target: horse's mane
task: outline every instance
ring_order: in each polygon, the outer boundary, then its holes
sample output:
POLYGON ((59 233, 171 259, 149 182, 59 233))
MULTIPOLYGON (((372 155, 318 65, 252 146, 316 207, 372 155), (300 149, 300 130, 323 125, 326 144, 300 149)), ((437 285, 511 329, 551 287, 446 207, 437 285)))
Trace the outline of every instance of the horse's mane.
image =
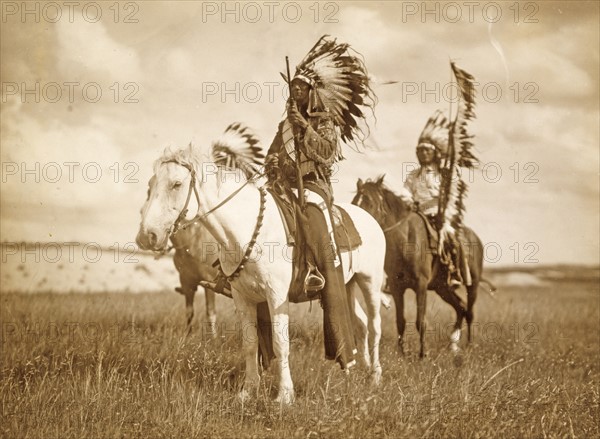
POLYGON ((383 183, 384 176, 380 175, 375 181, 369 179, 362 185, 361 190, 363 196, 367 196, 372 202, 376 204, 375 209, 380 212, 385 216, 391 216, 396 219, 406 214, 408 209, 404 201, 392 190, 383 183))
POLYGON ((210 159, 207 154, 199 148, 190 143, 188 147, 179 148, 174 150, 170 147, 165 148, 161 157, 154 162, 153 168, 155 175, 158 171, 158 169, 163 163, 174 162, 186 167, 191 167, 197 170, 203 163, 210 159))

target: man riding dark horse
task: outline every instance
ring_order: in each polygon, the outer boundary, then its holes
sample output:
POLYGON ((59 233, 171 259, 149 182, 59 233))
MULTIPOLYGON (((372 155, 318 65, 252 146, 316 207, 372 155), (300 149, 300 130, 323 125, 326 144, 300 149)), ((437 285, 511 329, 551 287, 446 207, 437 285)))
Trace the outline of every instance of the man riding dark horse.
MULTIPOLYGON (((401 199, 429 221, 434 230, 440 230, 443 223, 439 210, 440 204, 440 193, 442 182, 441 160, 448 152, 448 137, 449 123, 440 111, 437 111, 428 121, 420 137, 416 149, 416 153, 420 166, 409 173, 405 180, 403 189, 400 194, 401 199)), ((462 258, 460 244, 456 238, 455 232, 450 225, 446 223, 444 233, 449 239, 440 249, 440 259, 447 269, 449 286, 458 287, 463 283, 462 273, 465 273, 465 284, 470 285, 468 270, 462 258)), ((447 209, 452 209, 455 205, 454 200, 449 200, 447 209)), ((454 214, 448 211, 449 216, 454 214)))
POLYGON ((320 297, 324 312, 324 326, 326 357, 332 359, 336 358, 344 369, 352 365, 355 348, 350 318, 351 312, 347 297, 339 249, 335 239, 333 226, 335 221, 332 215, 333 191, 330 180, 333 163, 342 158, 340 139, 347 142, 361 136, 355 118, 365 118, 357 105, 373 106, 374 101, 363 62, 351 53, 348 44, 340 44, 324 36, 317 43, 298 67, 290 83, 290 98, 287 103, 285 119, 279 124, 277 133, 269 149, 265 164, 265 170, 271 186, 275 192, 290 200, 295 198, 294 192, 298 193, 296 216, 297 232, 303 235, 296 241, 305 243, 308 270, 304 280, 304 290, 309 298, 320 297))

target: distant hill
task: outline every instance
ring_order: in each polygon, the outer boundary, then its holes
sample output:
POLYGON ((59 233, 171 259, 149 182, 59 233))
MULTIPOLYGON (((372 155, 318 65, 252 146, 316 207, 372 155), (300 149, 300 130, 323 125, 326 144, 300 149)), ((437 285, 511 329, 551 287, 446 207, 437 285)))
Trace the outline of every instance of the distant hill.
POLYGON ((485 268, 485 272, 497 278, 501 278, 507 275, 513 275, 518 274, 531 276, 543 281, 553 282, 562 281, 567 281, 600 282, 600 266, 561 264, 543 265, 537 264, 528 264, 526 265, 520 265, 505 267, 499 267, 489 266, 485 268))
POLYGON ((179 285, 177 272, 172 261, 172 253, 158 259, 150 252, 143 252, 132 244, 125 248, 101 246, 96 244, 77 245, 68 243, 59 245, 55 243, 2 243, 0 246, 2 254, 0 277, 0 291, 23 292, 146 292, 170 290, 179 285))
MULTIPOLYGON (((156 260, 152 252, 142 251, 133 244, 127 245, 123 248, 101 246, 95 243, 81 244, 34 243, 30 242, 11 243, 5 242, 0 244, 1 253, 0 292, 57 292, 61 293, 76 292, 146 292, 173 291, 174 287, 179 285, 178 275, 172 261, 173 252, 156 260)), ((556 282, 582 281, 600 283, 600 267, 561 264, 555 265, 528 264, 510 267, 499 267, 491 265, 485 268, 485 276, 498 286, 540 286, 556 282)))

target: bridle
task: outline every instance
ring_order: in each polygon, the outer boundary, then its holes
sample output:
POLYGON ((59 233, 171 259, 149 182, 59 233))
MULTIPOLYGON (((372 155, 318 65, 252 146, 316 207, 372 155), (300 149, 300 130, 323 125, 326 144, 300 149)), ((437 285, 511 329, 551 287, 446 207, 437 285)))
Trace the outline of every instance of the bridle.
POLYGON ((163 163, 176 163, 185 168, 190 172, 190 180, 188 192, 184 206, 173 224, 172 229, 169 236, 174 235, 181 229, 185 230, 190 225, 208 216, 213 213, 237 195, 252 179, 247 179, 245 183, 233 192, 210 210, 202 214, 198 213, 190 220, 185 220, 189 209, 188 208, 192 193, 194 193, 198 205, 200 204, 199 193, 196 185, 197 177, 196 171, 191 165, 182 163, 175 161, 169 161, 163 163))
MULTIPOLYGON (((191 197, 193 191, 198 205, 200 204, 199 194, 196 185, 196 172, 191 165, 186 164, 182 164, 175 161, 164 162, 167 163, 177 163, 186 168, 190 173, 190 182, 187 196, 186 201, 183 207, 178 216, 173 224, 171 233, 168 235, 175 235, 179 230, 181 222, 185 220, 188 212, 188 207, 191 197)), ((198 213, 189 223, 191 224, 198 217, 198 213)), ((186 224, 182 227, 185 229, 189 224, 186 224)))
MULTIPOLYGON (((196 184, 197 177, 195 169, 189 164, 182 163, 175 160, 170 160, 162 163, 175 163, 187 169, 190 173, 190 182, 185 203, 177 218, 171 227, 167 232, 167 237, 166 242, 168 243, 170 238, 175 235, 181 230, 184 230, 191 225, 213 213, 232 199, 249 183, 263 176, 265 174, 259 174, 247 179, 243 184, 210 210, 202 214, 198 213, 190 220, 185 220, 189 209, 188 208, 192 193, 193 191, 198 205, 200 205, 200 200, 198 190, 196 184)), ((260 186, 260 206, 258 219, 251 240, 248 245, 245 253, 240 263, 234 272, 228 278, 239 276, 240 272, 249 258, 253 249, 261 227, 263 222, 266 198, 265 189, 260 186)), ((165 246, 165 248, 156 252, 158 257, 162 256, 174 248, 174 246, 165 246)))

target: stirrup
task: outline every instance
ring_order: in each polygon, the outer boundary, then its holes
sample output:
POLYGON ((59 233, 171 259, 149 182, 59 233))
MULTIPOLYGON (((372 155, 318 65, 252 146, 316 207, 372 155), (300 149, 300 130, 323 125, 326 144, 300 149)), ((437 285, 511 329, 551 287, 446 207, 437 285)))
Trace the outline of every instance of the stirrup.
POLYGON ((304 280, 304 288, 307 293, 315 293, 323 289, 325 285, 325 279, 323 275, 319 271, 317 267, 309 263, 309 268, 306 276, 304 280))
POLYGON ((231 286, 226 276, 222 274, 218 274, 216 278, 212 282, 208 281, 200 281, 199 283, 202 287, 210 289, 218 293, 226 296, 232 298, 231 286))

